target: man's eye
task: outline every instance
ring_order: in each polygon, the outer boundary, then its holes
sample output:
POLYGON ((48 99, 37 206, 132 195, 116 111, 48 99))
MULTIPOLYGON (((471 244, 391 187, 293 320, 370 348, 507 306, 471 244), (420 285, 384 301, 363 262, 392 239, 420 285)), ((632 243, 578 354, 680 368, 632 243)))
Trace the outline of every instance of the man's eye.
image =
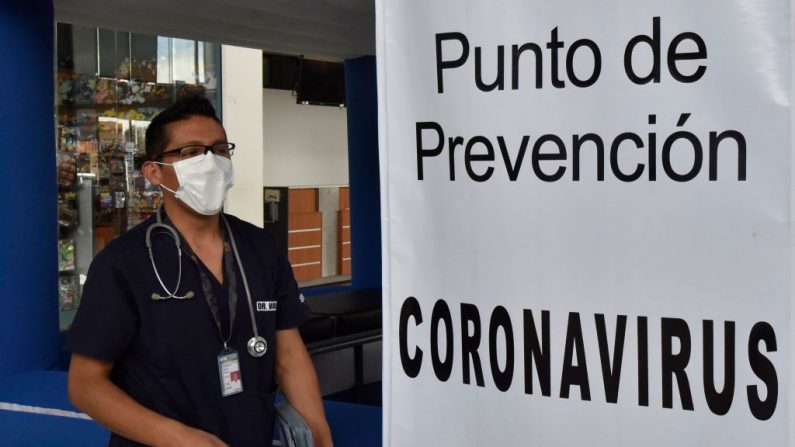
POLYGON ((188 147, 183 149, 182 149, 180 153, 182 157, 193 157, 199 155, 204 152, 204 148, 202 147, 188 147))

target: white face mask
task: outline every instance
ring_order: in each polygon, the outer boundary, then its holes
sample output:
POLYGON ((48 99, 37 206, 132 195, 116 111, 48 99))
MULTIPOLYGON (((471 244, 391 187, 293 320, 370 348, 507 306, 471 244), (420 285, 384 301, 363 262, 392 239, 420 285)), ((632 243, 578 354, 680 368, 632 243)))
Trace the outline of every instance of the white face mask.
POLYGON ((158 164, 173 166, 180 185, 178 189, 174 191, 161 184, 162 188, 173 193, 177 199, 182 201, 197 213, 204 215, 214 215, 221 211, 229 189, 234 185, 234 179, 231 159, 214 155, 212 152, 171 163, 154 162, 158 164))

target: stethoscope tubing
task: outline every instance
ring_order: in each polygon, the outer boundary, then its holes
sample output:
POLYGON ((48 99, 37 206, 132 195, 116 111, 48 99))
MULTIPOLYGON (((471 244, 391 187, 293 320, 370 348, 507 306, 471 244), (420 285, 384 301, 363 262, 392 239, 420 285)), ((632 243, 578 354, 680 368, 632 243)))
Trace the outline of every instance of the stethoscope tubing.
POLYGON ((149 226, 146 233, 146 244, 150 261, 152 265, 155 275, 160 285, 166 293, 165 297, 154 292, 151 296, 153 300, 180 299, 189 299, 193 297, 193 293, 189 292, 181 296, 176 295, 178 292, 181 284, 182 268, 182 253, 180 239, 175 229, 168 225, 162 223, 160 214, 158 209, 157 222, 149 226), (167 230, 167 234, 174 240, 178 253, 178 274, 176 286, 173 292, 167 288, 159 273, 154 259, 151 240, 151 234, 156 228, 161 228, 167 230))
MULTIPOLYGON (((156 215, 157 221, 148 227, 146 234, 146 246, 151 264, 158 282, 167 295, 163 296, 156 293, 152 293, 152 299, 156 301, 171 299, 184 300, 194 298, 194 293, 190 290, 184 295, 177 295, 181 284, 182 270, 182 251, 179 235, 173 227, 163 222, 161 216, 162 208, 158 208, 156 215), (154 258, 151 239, 152 233, 157 228, 165 229, 170 237, 174 240, 178 253, 178 273, 176 287, 173 292, 168 289, 158 271, 154 258)), ((246 294, 248 310, 249 310, 254 337, 250 340, 248 349, 252 356, 259 357, 263 355, 267 349, 267 342, 259 334, 250 290, 247 278, 231 227, 226 218, 222 213, 221 218, 229 236, 232 248, 243 282, 246 294), (254 347, 261 343, 260 350, 254 347)))
POLYGON ((221 217, 227 230, 232 248, 238 267, 240 271, 246 293, 247 300, 252 326, 254 337, 259 339, 258 327, 256 322, 252 300, 247 278, 238 250, 232 230, 226 218, 222 213, 221 217))

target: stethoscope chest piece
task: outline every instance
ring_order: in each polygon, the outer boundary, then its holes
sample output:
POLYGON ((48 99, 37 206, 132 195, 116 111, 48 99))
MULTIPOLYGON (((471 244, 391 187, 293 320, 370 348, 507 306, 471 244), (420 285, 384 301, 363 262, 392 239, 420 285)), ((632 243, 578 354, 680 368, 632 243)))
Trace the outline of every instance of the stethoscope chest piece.
POLYGON ((260 357, 264 356, 267 351, 268 347, 267 342, 264 337, 258 336, 254 336, 249 340, 247 345, 247 349, 250 355, 254 357, 260 357))

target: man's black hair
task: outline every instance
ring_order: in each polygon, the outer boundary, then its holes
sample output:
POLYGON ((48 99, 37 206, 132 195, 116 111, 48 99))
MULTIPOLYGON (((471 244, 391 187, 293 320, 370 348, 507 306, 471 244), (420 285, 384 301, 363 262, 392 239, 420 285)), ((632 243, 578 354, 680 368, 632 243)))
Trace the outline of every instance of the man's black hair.
POLYGON ((155 116, 147 128, 145 136, 146 146, 146 155, 148 160, 152 160, 158 155, 165 150, 169 139, 166 129, 167 125, 173 122, 181 120, 185 120, 193 116, 204 116, 212 118, 220 124, 220 120, 217 118, 214 107, 208 99, 200 96, 188 96, 177 101, 172 105, 155 116))

